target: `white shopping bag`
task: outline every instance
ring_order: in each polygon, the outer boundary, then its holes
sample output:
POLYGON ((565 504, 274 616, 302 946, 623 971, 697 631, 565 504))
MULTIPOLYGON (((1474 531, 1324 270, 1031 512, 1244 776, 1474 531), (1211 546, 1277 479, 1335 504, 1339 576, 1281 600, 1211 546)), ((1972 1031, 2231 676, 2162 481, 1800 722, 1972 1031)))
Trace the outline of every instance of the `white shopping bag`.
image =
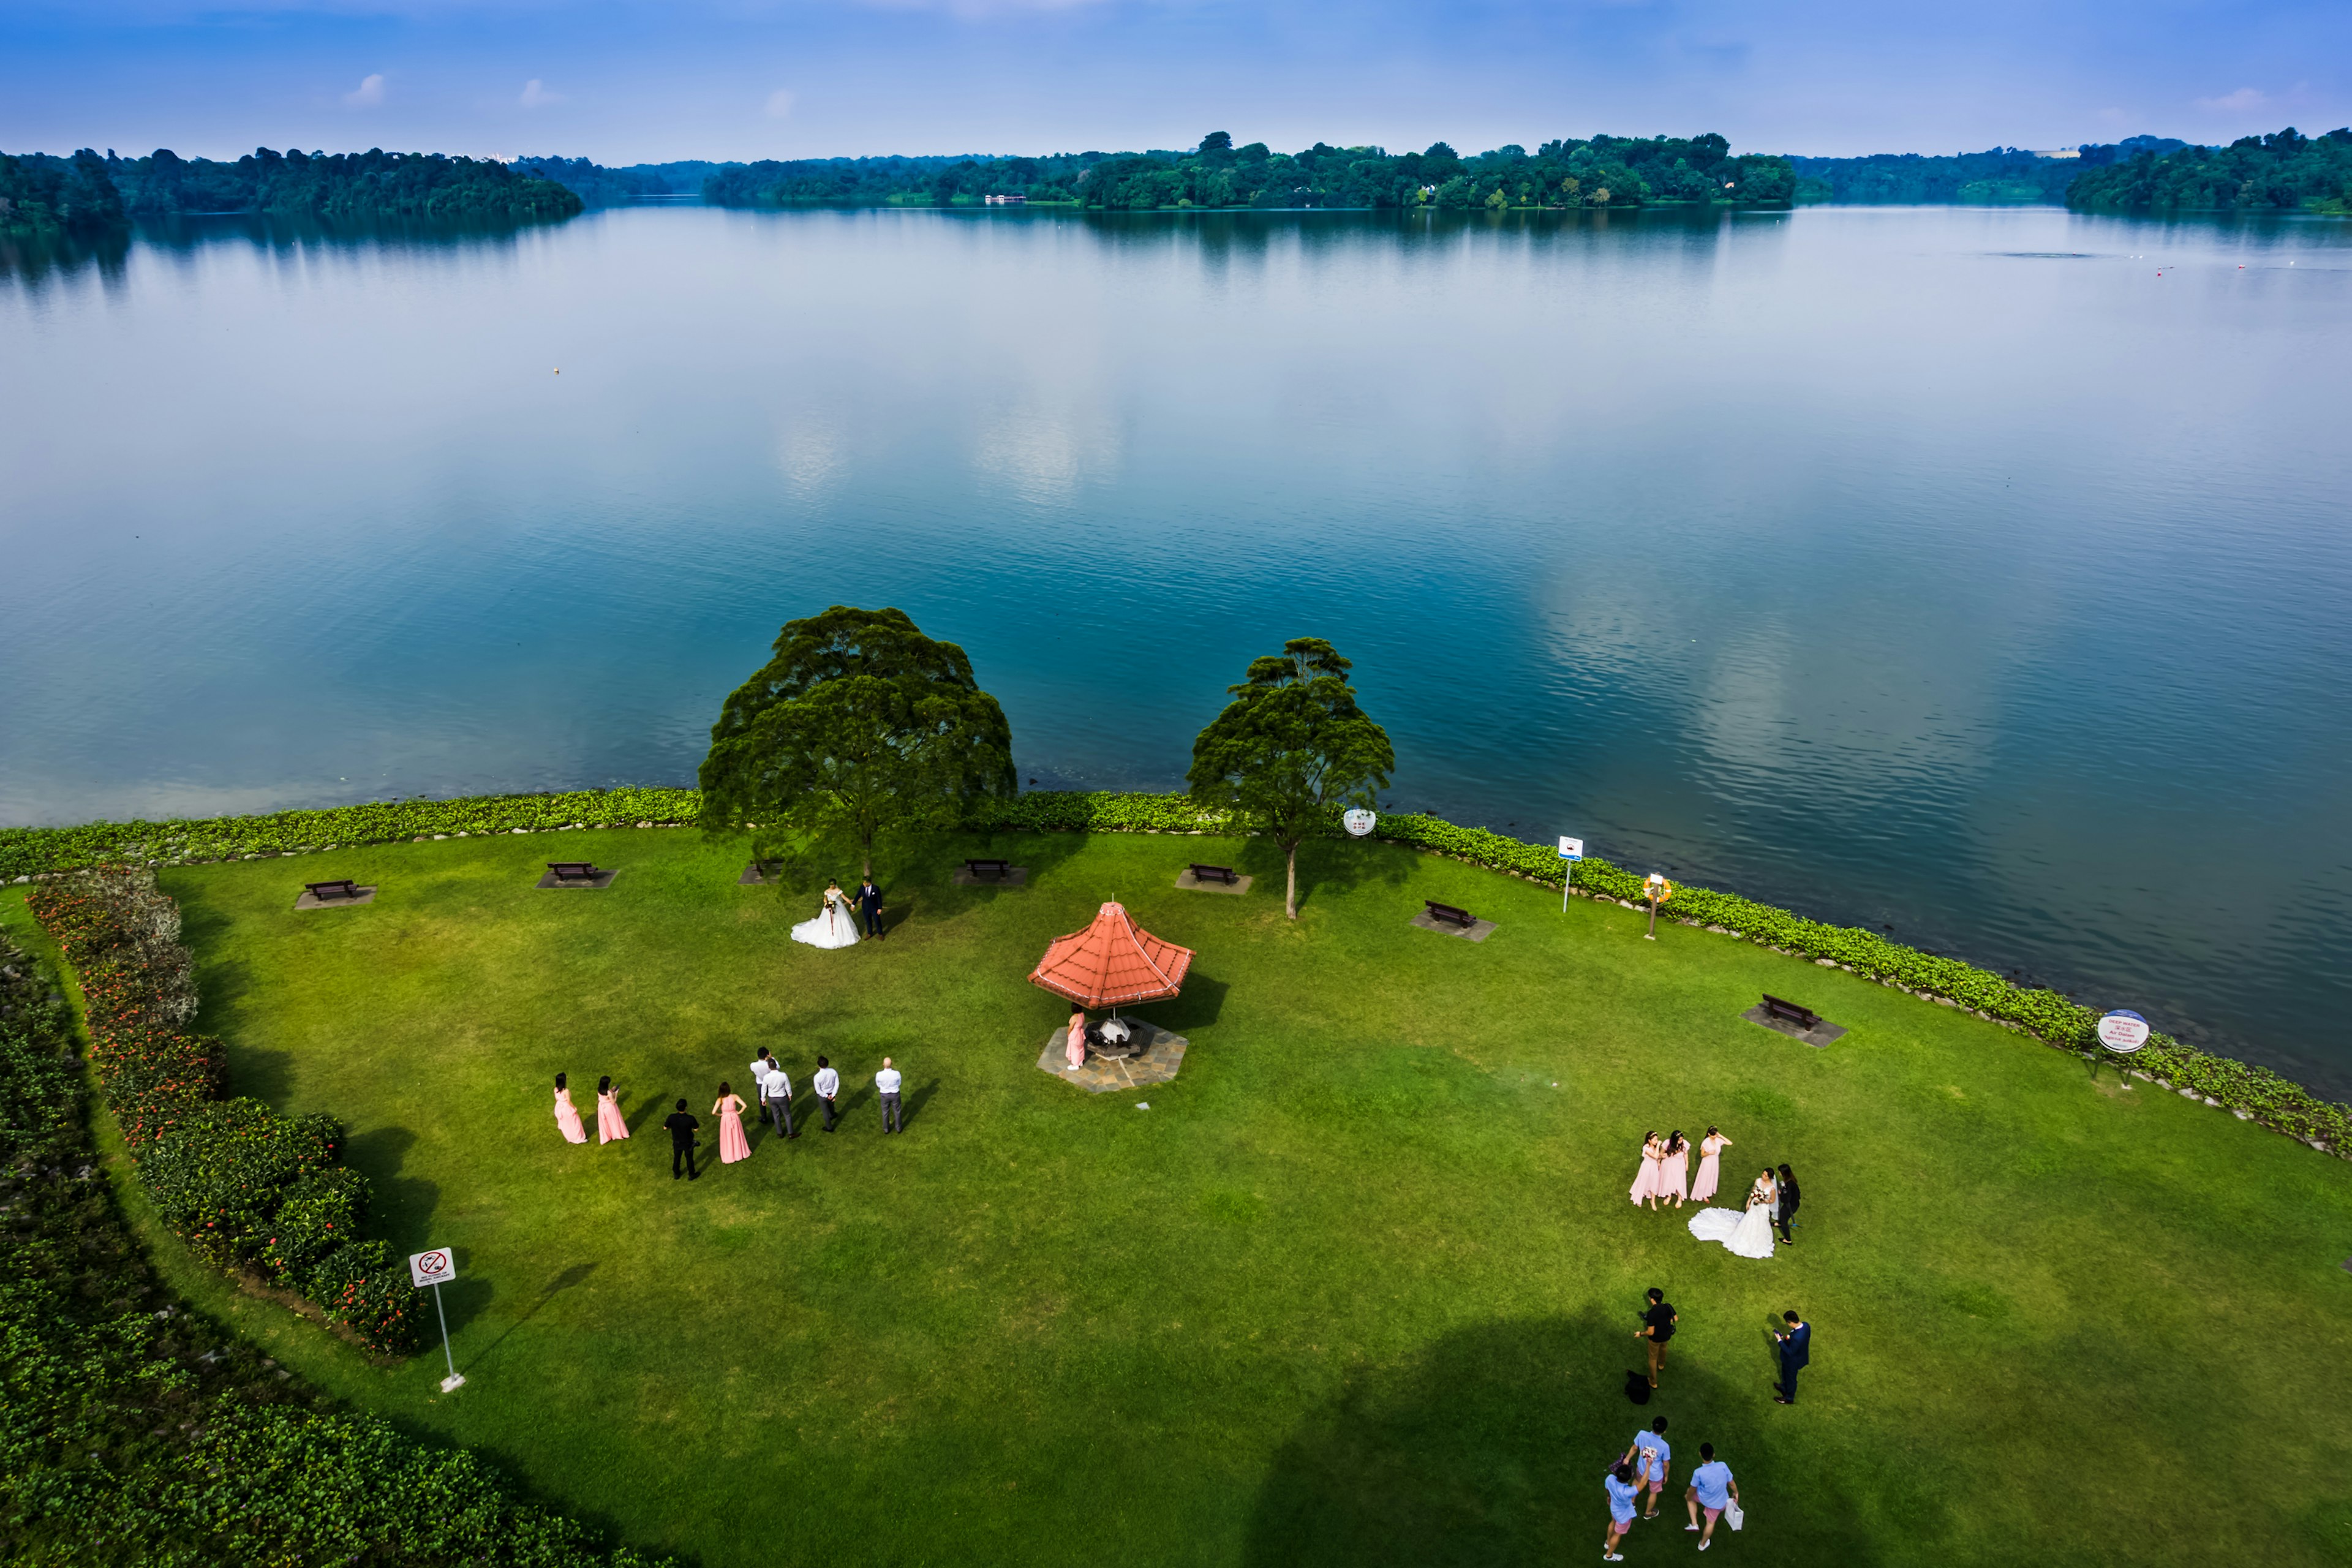
POLYGON ((1732 1531, 1737 1531, 1744 1528, 1744 1512, 1736 1498, 1727 1500, 1723 1515, 1725 1521, 1732 1531))

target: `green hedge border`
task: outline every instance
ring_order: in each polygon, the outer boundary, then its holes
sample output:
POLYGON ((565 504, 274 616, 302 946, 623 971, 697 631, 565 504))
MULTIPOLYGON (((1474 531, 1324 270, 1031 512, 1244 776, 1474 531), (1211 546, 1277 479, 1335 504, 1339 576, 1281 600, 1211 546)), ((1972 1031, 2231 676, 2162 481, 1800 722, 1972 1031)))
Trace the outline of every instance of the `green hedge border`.
MULTIPOLYGON (((354 845, 586 828, 683 826, 698 818, 699 794, 683 788, 630 787, 607 790, 402 801, 245 816, 0 829, 0 879, 26 881, 110 860, 169 865, 314 853, 354 845)), ((1864 931, 1817 921, 1727 892, 1685 885, 1665 907, 1675 919, 1893 985, 1936 1003, 1960 1007, 2071 1052, 2095 1053, 2096 1014, 2052 991, 2022 987, 1962 961, 1920 952, 1864 931)), ((2352 1146, 2352 1107, 2323 1100, 2271 1070, 2200 1050, 2158 1033, 2128 1065, 2143 1079, 2251 1120, 2340 1157, 2352 1146)), ((1231 834, 1246 827, 1180 795, 1046 791, 984 803, 967 824, 979 831, 1105 831, 1231 834)), ((1562 864, 1552 848, 1420 814, 1382 815, 1373 837, 1559 888, 1562 864)), ((1636 902, 1642 879, 1603 860, 1587 858, 1575 873, 1580 894, 1636 902)), ((1342 837, 1336 811, 1325 831, 1342 837)))

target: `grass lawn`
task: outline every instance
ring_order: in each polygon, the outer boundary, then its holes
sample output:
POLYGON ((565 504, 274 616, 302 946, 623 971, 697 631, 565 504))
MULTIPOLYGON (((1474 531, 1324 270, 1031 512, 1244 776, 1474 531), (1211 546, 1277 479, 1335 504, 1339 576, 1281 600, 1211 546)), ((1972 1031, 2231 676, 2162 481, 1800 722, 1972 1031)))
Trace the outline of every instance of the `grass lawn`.
MULTIPOLYGON (((1899 992, 1680 926, 1643 942, 1641 917, 1387 845, 1310 846, 1301 921, 1281 919, 1279 867, 1262 844, 1112 835, 939 841, 884 869, 898 924, 888 941, 827 953, 785 939, 815 894, 737 886, 742 853, 676 830, 415 844, 168 872, 238 1090, 341 1117, 394 1247, 456 1246, 465 1278, 446 1293, 463 1390, 442 1397, 440 1352, 385 1371, 280 1309, 241 1297, 159 1239, 174 1282, 325 1386, 422 1430, 488 1450, 561 1507, 703 1563, 1545 1564, 1597 1553, 1605 1515, 1599 1473, 1651 1415, 1669 1416, 1678 1492, 1705 1439, 1738 1473, 1750 1522, 1710 1560, 1775 1563, 2343 1562, 2352 1556, 2351 1168, 2286 1140, 1899 992), (1200 955, 1182 999, 1142 1011, 1192 1040, 1181 1078, 1141 1093, 1088 1096, 1033 1066, 1065 1006, 1024 981, 1042 948, 1111 898, 1200 955), (1745 1261, 1625 1201, 1646 1128, 1730 1135, 1727 1189, 1768 1160, 1794 1165, 1806 1194, 1795 1248, 1745 1261), (675 1184, 659 1119, 678 1094, 701 1116, 761 1043, 780 1050, 802 1091, 821 1050, 850 1083, 847 1123, 675 1184), (1683 1315, 1659 1401, 1638 1412, 1622 1394, 1642 1290, 1655 1283, 1683 1315), (609 1148, 564 1144, 548 1111, 559 1068, 590 1113, 598 1074, 620 1079, 636 1136, 609 1148), (1774 1406, 1767 1324, 1792 1306, 1817 1326, 1800 1405, 1774 1406), (1801 999, 1853 1032, 1817 1051, 1741 1020, 1762 990, 1801 999), (331 872, 383 885, 371 908, 294 914, 299 881, 331 872), (1260 879, 1241 898, 1176 890, 1173 874, 1193 858, 1234 859, 1260 879), (608 891, 535 891, 541 863, 561 853, 622 868, 608 891), (1425 896, 1500 921, 1482 945, 1408 927, 1425 896), (1024 889, 955 889, 947 868, 985 851, 1034 868, 1024 889), (869 1077, 886 1053, 907 1072, 908 1132, 884 1140, 869 1077)), ((1690 1554, 1679 1518, 1635 1528, 1629 1563, 1690 1554)))

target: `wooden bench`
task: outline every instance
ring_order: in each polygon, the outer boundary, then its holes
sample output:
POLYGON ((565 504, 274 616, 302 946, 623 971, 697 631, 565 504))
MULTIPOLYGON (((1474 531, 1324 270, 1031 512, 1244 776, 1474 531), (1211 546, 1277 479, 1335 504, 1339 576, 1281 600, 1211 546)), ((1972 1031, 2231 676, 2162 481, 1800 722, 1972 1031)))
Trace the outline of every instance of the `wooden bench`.
POLYGON ((1467 911, 1459 908, 1433 900, 1424 900, 1427 912, 1432 920, 1467 929, 1475 923, 1474 917, 1467 911))
POLYGON ((548 863, 548 869, 557 882, 593 881, 602 874, 593 862, 553 862, 548 863))
POLYGON ((1216 881, 1230 885, 1238 882, 1238 876, 1234 868, 1192 863, 1189 869, 1196 881, 1216 881))
POLYGON ((1809 1030, 1820 1026, 1825 1020, 1802 1005, 1766 994, 1762 997, 1762 1005, 1768 1015, 1789 1022, 1809 1030))
POLYGON ((306 889, 312 898, 322 902, 333 899, 357 899, 361 894, 353 879, 345 879, 305 883, 306 889))
POLYGON ((1010 860, 970 858, 965 863, 969 874, 975 879, 986 879, 1002 881, 1007 879, 1013 868, 1010 860))

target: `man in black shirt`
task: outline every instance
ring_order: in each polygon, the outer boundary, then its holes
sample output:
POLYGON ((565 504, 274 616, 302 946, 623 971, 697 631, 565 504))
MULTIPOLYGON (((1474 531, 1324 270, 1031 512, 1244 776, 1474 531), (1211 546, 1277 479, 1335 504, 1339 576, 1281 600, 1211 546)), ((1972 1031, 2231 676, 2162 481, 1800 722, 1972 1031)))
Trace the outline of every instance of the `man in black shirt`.
POLYGON ((1636 1331, 1636 1337, 1648 1341, 1648 1382, 1653 1388, 1658 1387, 1660 1372, 1664 1359, 1666 1344, 1675 1332, 1678 1319, 1674 1308, 1664 1301, 1661 1289, 1653 1288, 1646 1292, 1648 1306, 1643 1316, 1643 1327, 1636 1331))
POLYGON ((698 1129, 698 1121, 688 1111, 688 1100, 680 1099, 676 1101, 676 1111, 664 1121, 673 1138, 673 1180, 679 1178, 681 1163, 688 1180, 699 1179, 695 1164, 696 1132, 698 1129))

